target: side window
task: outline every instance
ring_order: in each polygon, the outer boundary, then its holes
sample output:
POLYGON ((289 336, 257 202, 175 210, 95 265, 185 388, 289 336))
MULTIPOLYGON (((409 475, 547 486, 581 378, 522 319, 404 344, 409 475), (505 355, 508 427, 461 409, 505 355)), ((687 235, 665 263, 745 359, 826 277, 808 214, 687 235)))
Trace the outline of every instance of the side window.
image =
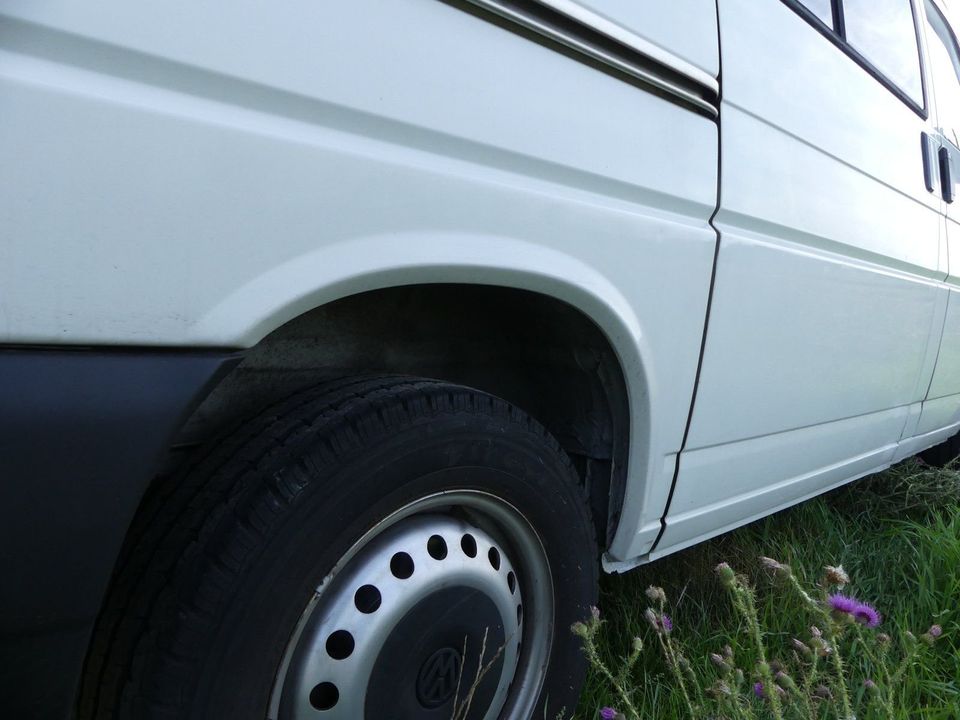
POLYGON ((842 0, 846 40, 881 72, 916 102, 923 105, 918 45, 912 7, 910 0, 842 0))
POLYGON ((928 38, 930 69, 933 81, 937 110, 938 122, 945 136, 960 148, 960 54, 955 37, 947 22, 938 9, 929 0, 926 4, 926 14, 930 32, 928 38))
POLYGON ((913 3, 921 0, 781 0, 920 115, 924 117, 926 109, 921 67, 917 22, 913 3))

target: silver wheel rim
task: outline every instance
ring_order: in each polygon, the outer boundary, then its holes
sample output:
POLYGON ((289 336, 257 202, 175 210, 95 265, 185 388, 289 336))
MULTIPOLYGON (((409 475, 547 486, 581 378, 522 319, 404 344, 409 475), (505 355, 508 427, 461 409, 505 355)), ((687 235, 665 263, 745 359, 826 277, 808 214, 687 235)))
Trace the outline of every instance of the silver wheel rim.
POLYGON ((483 491, 464 490, 438 493, 408 504, 372 528, 343 557, 315 591, 287 645, 271 694, 270 720, 356 720, 381 715, 388 699, 395 716, 449 719, 469 705, 468 720, 517 720, 531 716, 542 686, 550 651, 554 625, 553 590, 549 565, 541 541, 527 519, 510 504, 483 491))

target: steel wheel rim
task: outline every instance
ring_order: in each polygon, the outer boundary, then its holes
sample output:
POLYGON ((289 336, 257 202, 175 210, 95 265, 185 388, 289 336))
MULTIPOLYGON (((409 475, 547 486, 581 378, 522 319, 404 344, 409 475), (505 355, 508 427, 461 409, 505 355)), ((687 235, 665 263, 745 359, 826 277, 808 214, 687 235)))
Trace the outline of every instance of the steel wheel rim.
MULTIPOLYGON (((482 702, 471 707, 470 720, 520 720, 531 716, 544 681, 552 642, 554 615, 552 578, 544 547, 530 522, 514 506, 491 494, 473 489, 436 493, 407 504, 376 525, 354 544, 317 588, 288 643, 274 683, 269 710, 271 720, 332 720, 366 718, 378 701, 377 689, 389 685, 398 674, 411 675, 413 665, 418 665, 415 689, 425 717, 432 717, 451 708, 450 694, 438 707, 430 707, 431 688, 450 686, 452 665, 458 667, 457 705, 461 706, 480 666, 488 667, 477 692, 482 702), (404 647, 404 640, 430 649, 431 631, 446 639, 428 659, 406 667, 397 664, 392 648, 404 647), (445 617, 443 599, 469 609, 474 622, 465 633, 467 656, 458 658, 463 649, 449 639, 462 613, 445 617), (390 567, 397 553, 407 554, 413 569, 390 567), (377 590, 377 607, 369 612, 372 593, 359 597, 367 585, 377 590), (426 638, 408 635, 407 624, 426 628, 426 638), (476 545, 472 556, 460 541, 468 535, 476 545), (488 646, 480 664, 480 627, 488 646), (442 618, 438 623, 422 623, 423 618, 442 618), (446 553, 439 559, 441 543, 446 553)), ((398 694, 410 696, 405 683, 398 694)))

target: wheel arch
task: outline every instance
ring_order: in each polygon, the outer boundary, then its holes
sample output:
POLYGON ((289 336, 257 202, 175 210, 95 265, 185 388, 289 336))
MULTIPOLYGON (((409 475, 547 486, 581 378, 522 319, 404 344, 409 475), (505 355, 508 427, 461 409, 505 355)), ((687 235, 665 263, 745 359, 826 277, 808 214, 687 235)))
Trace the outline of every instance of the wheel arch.
MULTIPOLYGON (((181 441, 190 445, 223 397, 244 394, 244 384, 235 380, 253 368, 281 368, 300 375, 305 369, 394 371, 460 382, 497 394, 533 415, 558 436, 571 453, 610 463, 609 480, 597 481, 596 467, 577 464, 593 495, 606 486, 600 544, 609 548, 617 528, 627 540, 637 528, 617 527, 628 486, 647 476, 651 386, 648 380, 649 358, 640 321, 626 299, 601 272, 565 252, 509 238, 415 234, 357 239, 327 247, 268 270, 221 301, 194 326, 194 334, 210 344, 248 347, 246 360, 217 386, 187 423, 181 441), (484 336, 464 338, 447 356, 427 341, 466 323, 478 323, 500 350, 521 338, 524 324, 536 327, 516 364, 504 363, 503 353, 473 355, 470 346, 484 336), (415 326, 388 339, 395 352, 372 353, 359 336, 376 325, 377 306, 389 308, 402 299, 418 320, 415 326), (552 384, 541 382, 533 399, 518 384, 544 365, 571 395, 571 403, 544 403, 552 384), (547 363, 536 341, 568 354, 547 363), (611 431, 609 459, 596 441, 611 431), (598 392, 605 394, 606 409, 595 407, 598 392), (498 320, 510 319, 508 331, 497 325, 498 320)), ((630 495, 645 498, 644 488, 634 488, 630 495)), ((599 499, 593 498, 595 515, 601 511, 599 499)))
POLYGON ((243 361, 225 375, 190 416, 174 444, 181 450, 196 446, 236 419, 277 398, 327 377, 354 373, 387 372, 440 379, 474 387, 507 400, 542 423, 558 440, 573 460, 590 496, 601 544, 608 545, 617 526, 625 494, 635 420, 624 370, 614 349, 599 327, 578 309, 551 296, 503 286, 455 283, 427 283, 390 286, 346 296, 307 311, 282 324, 245 352, 243 361))

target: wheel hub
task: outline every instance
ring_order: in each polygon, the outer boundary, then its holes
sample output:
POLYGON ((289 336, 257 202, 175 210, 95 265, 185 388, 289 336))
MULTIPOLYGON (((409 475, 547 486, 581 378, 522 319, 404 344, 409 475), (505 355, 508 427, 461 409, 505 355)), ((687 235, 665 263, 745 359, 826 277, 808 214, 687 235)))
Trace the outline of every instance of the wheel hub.
POLYGON ((448 702, 454 694, 457 687, 460 683, 460 678, 462 659, 461 655, 454 647, 445 647, 436 651, 423 663, 418 674, 416 689, 417 698, 424 709, 434 709, 448 702))
POLYGON ((498 717, 516 672, 523 641, 523 601, 517 576, 505 549, 487 532, 461 519, 446 515, 426 514, 405 518, 370 540, 334 577, 324 582, 305 613, 288 654, 277 715, 284 719, 338 720, 342 718, 375 720, 448 720, 469 704, 468 720, 487 720, 498 717))

